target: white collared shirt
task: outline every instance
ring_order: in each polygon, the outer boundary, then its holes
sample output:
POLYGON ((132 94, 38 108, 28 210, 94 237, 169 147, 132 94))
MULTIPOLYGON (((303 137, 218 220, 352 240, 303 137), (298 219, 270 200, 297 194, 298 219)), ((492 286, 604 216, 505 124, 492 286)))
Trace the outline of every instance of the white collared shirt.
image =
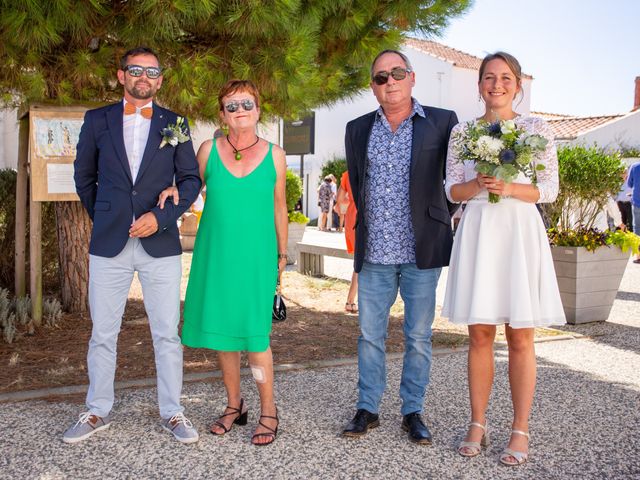
MULTIPOLYGON (((123 134, 125 147, 133 182, 135 183, 149 135, 151 120, 143 117, 140 113, 139 107, 136 114, 128 115, 123 114, 123 134)), ((142 107, 152 107, 152 101, 142 107)), ((128 102, 123 99, 125 106, 128 102)))

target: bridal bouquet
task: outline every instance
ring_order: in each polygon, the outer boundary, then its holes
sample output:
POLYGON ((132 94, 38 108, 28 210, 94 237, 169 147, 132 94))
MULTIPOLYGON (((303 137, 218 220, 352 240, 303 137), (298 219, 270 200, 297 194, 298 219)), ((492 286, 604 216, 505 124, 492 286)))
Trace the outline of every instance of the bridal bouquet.
MULTIPOLYGON (((545 150, 548 140, 539 134, 530 134, 525 129, 517 127, 513 120, 504 120, 491 123, 485 121, 469 122, 463 131, 459 132, 456 144, 460 161, 473 161, 477 172, 486 175, 493 176, 510 184, 521 172, 531 180, 534 185, 536 182, 536 171, 545 169, 544 165, 539 164, 534 167, 532 162, 536 153, 545 150)), ((489 192, 489 202, 494 203, 499 202, 500 196, 489 192)))

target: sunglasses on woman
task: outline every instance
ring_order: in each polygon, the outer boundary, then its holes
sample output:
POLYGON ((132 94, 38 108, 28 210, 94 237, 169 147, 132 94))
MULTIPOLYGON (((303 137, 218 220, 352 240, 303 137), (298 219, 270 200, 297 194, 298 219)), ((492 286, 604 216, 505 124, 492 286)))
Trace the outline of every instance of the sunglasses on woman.
POLYGON ((373 77, 373 81, 378 85, 383 85, 387 83, 390 76, 395 80, 399 81, 405 79, 408 74, 412 72, 411 69, 399 67, 394 67, 390 72, 384 71, 377 72, 373 77))
POLYGON ((245 111, 249 111, 253 109, 255 105, 254 101, 249 99, 244 99, 239 101, 233 100, 224 105, 225 109, 230 113, 233 113, 237 111, 241 105, 245 111))
POLYGON ((161 74, 161 68, 157 67, 145 67, 137 65, 127 65, 123 70, 128 72, 133 77, 141 77, 144 72, 146 75, 149 79, 157 79, 161 74))

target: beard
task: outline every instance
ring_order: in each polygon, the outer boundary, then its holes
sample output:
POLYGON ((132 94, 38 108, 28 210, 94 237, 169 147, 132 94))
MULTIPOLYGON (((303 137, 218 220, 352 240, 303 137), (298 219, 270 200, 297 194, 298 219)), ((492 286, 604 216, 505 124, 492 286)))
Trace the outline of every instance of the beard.
POLYGON ((127 92, 134 98, 142 100, 153 98, 158 89, 156 86, 155 88, 147 82, 139 81, 130 86, 126 86, 127 92))

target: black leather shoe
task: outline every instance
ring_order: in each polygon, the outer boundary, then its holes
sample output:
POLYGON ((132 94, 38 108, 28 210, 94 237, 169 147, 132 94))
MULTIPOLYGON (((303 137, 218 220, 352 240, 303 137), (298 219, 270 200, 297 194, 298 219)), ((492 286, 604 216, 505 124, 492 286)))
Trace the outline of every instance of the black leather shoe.
POLYGON ((379 416, 364 409, 358 409, 356 415, 343 431, 342 435, 346 437, 360 437, 368 433, 368 430, 379 426, 379 416))
POLYGON ((403 416, 402 426, 403 430, 408 432, 408 437, 412 442, 424 445, 432 445, 432 437, 430 432, 426 425, 423 422, 418 412, 414 412, 403 416))

